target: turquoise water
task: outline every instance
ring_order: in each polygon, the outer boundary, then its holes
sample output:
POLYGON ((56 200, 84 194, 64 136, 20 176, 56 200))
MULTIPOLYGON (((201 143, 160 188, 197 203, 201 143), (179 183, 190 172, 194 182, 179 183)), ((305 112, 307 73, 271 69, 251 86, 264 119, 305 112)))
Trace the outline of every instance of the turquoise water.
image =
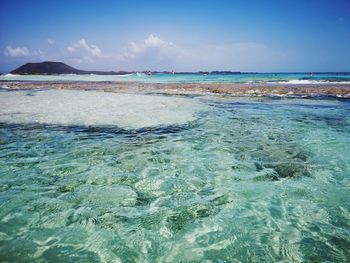
POLYGON ((240 98, 211 96, 205 97, 187 97, 206 106, 204 110, 196 114, 196 118, 184 124, 136 129, 122 129, 111 126, 66 126, 29 123, 25 124, 0 123, 0 260, 6 262, 237 262, 350 262, 350 101, 305 99, 240 98))
POLYGON ((200 74, 155 74, 150 76, 140 73, 135 74, 119 75, 75 75, 71 74, 65 75, 13 75, 9 74, 0 76, 0 80, 12 80, 35 81, 135 81, 149 83, 213 83, 217 82, 224 83, 272 83, 309 84, 336 83, 350 83, 350 73, 315 73, 311 75, 310 73, 255 73, 233 74, 210 74, 206 75, 200 74))

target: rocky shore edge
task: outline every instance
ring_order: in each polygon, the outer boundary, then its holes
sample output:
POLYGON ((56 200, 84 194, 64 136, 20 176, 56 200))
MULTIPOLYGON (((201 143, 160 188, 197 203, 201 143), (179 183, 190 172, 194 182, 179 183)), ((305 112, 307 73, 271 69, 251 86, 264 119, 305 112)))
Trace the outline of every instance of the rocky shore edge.
POLYGON ((330 83, 322 84, 250 84, 228 83, 150 83, 128 82, 70 82, 52 81, 48 82, 36 81, 0 81, 0 88, 9 90, 20 89, 62 89, 95 90, 110 92, 117 92, 138 93, 145 94, 149 93, 189 95, 198 94, 217 94, 237 96, 255 96, 278 97, 330 97, 350 99, 350 84, 334 84, 330 83))

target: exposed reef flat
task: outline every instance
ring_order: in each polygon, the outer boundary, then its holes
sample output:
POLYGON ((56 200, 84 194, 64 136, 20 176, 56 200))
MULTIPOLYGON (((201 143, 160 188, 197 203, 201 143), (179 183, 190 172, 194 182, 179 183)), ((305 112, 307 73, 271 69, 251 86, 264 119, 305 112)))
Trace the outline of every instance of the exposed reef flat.
POLYGON ((76 125, 85 126, 116 126, 125 129, 140 129, 146 127, 155 127, 177 125, 182 125, 195 120, 195 115, 206 108, 193 99, 165 96, 119 93, 109 93, 94 91, 86 92, 82 90, 72 90, 45 89, 41 90, 17 90, 10 92, 0 92, 0 123, 27 124, 35 123, 42 124, 72 126, 76 125))
POLYGON ((47 82, 39 81, 0 81, 0 87, 7 89, 39 89, 43 88, 58 89, 100 90, 110 92, 160 93, 167 94, 196 94, 207 93, 224 94, 236 96, 277 96, 300 97, 311 97, 324 96, 344 98, 350 98, 350 84, 337 84, 333 83, 311 84, 249 84, 227 83, 156 83, 126 82, 73 82, 51 81, 47 82))

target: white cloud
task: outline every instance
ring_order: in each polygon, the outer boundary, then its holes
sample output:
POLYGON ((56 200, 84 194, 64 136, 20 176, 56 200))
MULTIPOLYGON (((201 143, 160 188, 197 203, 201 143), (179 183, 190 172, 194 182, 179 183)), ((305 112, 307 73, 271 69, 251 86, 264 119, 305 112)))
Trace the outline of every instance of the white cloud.
POLYGON ((17 57, 24 57, 29 56, 30 52, 29 51, 26 47, 21 47, 13 48, 10 46, 6 46, 6 51, 5 49, 4 53, 6 56, 17 57))
POLYGON ((55 44, 55 40, 50 38, 48 39, 47 40, 48 44, 53 45, 55 44))
POLYGON ((173 42, 167 42, 152 34, 150 34, 143 42, 138 44, 134 42, 131 42, 127 51, 124 55, 125 58, 135 58, 141 55, 150 51, 151 50, 153 50, 153 52, 163 50, 165 49, 173 46, 173 42))
POLYGON ((90 44, 89 45, 85 39, 80 39, 80 40, 76 42, 71 44, 67 49, 68 51, 72 53, 77 52, 83 52, 94 57, 100 57, 102 54, 102 52, 97 46, 90 44))
POLYGON ((166 42, 162 40, 156 36, 155 36, 152 34, 150 34, 148 38, 144 40, 145 46, 151 47, 155 47, 162 46, 166 44, 166 42))

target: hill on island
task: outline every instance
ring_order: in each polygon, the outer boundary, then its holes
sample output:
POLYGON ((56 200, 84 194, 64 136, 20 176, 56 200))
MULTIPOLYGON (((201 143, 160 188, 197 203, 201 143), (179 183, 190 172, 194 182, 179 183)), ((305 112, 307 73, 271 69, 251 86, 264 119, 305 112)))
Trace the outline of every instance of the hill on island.
POLYGON ((45 61, 47 62, 35 63, 27 63, 14 70, 9 73, 14 74, 18 74, 22 75, 27 74, 49 74, 47 75, 54 74, 90 74, 107 75, 107 74, 111 75, 122 74, 122 73, 111 71, 86 71, 77 69, 65 64, 61 62, 55 62, 45 61))

